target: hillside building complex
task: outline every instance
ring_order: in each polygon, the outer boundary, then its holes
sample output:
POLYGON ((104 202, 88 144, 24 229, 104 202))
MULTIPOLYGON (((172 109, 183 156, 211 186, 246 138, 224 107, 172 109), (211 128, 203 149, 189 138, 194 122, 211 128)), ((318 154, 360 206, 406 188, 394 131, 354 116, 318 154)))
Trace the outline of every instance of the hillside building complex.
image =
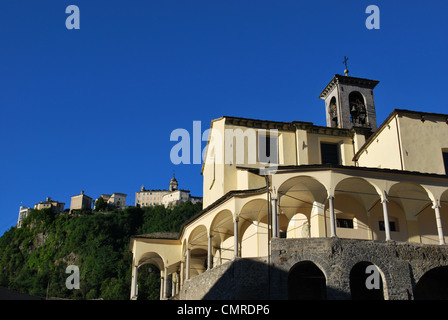
POLYGON ((126 200, 127 194, 121 193, 113 193, 112 195, 108 194, 103 194, 99 197, 103 198, 106 203, 111 207, 119 209, 124 209, 126 206, 126 200))
POLYGON ((50 209, 53 211, 51 212, 58 213, 63 212, 64 210, 65 203, 60 202, 53 200, 49 197, 47 197, 45 201, 41 201, 40 203, 34 205, 34 209, 39 210, 46 209, 50 209))
POLYGON ((183 203, 183 202, 190 201, 194 203, 203 201, 201 197, 197 197, 191 196, 189 190, 178 189, 178 182, 173 174, 173 177, 170 181, 168 190, 162 190, 158 189, 154 190, 146 190, 144 186, 142 186, 140 191, 136 192, 135 203, 136 206, 144 207, 149 206, 163 205, 166 207, 183 203))

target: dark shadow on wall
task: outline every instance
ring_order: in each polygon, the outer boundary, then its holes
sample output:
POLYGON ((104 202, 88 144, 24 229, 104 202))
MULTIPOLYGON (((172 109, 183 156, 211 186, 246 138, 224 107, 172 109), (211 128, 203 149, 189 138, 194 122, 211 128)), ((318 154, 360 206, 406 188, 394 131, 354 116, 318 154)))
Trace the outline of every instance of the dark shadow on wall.
POLYGON ((434 268, 425 273, 420 279, 416 285, 414 291, 414 296, 415 300, 448 300, 448 266, 434 268))
POLYGON ((267 263, 262 261, 246 258, 240 258, 233 261, 230 267, 224 272, 210 289, 203 297, 204 300, 315 300, 338 299, 350 299, 350 294, 341 290, 327 286, 325 277, 321 271, 311 262, 305 262, 287 272, 273 266, 269 268, 267 263))

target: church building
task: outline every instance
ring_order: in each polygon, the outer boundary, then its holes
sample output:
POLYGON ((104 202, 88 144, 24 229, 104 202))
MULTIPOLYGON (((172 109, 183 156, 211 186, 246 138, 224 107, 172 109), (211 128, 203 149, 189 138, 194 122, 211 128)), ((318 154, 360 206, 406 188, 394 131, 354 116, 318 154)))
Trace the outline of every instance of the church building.
POLYGON ((136 206, 145 207, 150 206, 163 205, 167 207, 180 204, 187 201, 194 203, 202 201, 202 198, 193 196, 191 196, 189 190, 179 189, 177 180, 174 175, 170 181, 168 190, 163 190, 157 189, 147 190, 143 185, 140 191, 136 192, 135 203, 136 206))
POLYGON ((375 111, 374 90, 379 81, 346 75, 336 74, 318 96, 323 100, 327 126, 319 126, 301 121, 284 122, 225 116, 212 121, 202 169, 203 181, 203 210, 184 225, 178 233, 136 235, 131 238, 130 248, 133 253, 131 299, 136 299, 138 268, 145 264, 154 264, 160 271, 161 280, 160 299, 404 299, 448 298, 448 246, 448 115, 400 109, 394 109, 383 122, 378 125, 375 111), (365 285, 368 275, 375 280, 372 287, 365 285))

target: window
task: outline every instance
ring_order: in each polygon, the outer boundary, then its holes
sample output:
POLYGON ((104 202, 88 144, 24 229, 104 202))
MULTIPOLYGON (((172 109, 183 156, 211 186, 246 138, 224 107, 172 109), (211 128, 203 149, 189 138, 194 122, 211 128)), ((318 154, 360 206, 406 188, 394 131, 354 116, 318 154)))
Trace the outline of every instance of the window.
POLYGON ((352 229, 354 228, 353 219, 349 219, 337 218, 336 221, 337 227, 342 228, 347 228, 352 229))
POLYGON ((326 143, 322 142, 321 145, 321 160, 322 164, 340 164, 339 155, 339 145, 335 143, 326 143))
MULTIPOLYGON (((390 231, 397 231, 397 225, 396 225, 395 221, 389 221, 390 231)), ((385 231, 385 226, 384 221, 379 221, 379 230, 381 231, 385 231)))
POLYGON ((445 174, 448 175, 448 152, 443 152, 443 159, 445 170, 445 174))

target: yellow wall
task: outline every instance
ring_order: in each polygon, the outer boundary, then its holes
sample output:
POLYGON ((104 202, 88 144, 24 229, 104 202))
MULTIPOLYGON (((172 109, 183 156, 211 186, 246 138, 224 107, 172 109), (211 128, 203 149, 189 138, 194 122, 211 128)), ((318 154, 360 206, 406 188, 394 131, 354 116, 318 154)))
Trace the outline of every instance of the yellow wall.
POLYGON ((377 137, 373 140, 359 158, 358 162, 359 166, 364 167, 398 169, 402 169, 401 166, 399 135, 397 131, 397 122, 394 116, 381 131, 377 137))
POLYGON ((398 118, 400 129, 403 153, 404 170, 415 171, 430 173, 445 174, 445 170, 442 157, 442 149, 446 148, 448 151, 448 131, 446 122, 439 119, 433 119, 426 117, 426 121, 422 122, 420 117, 403 116, 398 118))
POLYGON ((385 168, 420 172, 427 173, 445 174, 445 170, 442 155, 442 150, 448 150, 448 133, 446 121, 439 118, 432 118, 428 116, 424 122, 421 121, 421 117, 416 115, 405 115, 395 114, 382 129, 360 155, 358 161, 359 166, 385 168))

